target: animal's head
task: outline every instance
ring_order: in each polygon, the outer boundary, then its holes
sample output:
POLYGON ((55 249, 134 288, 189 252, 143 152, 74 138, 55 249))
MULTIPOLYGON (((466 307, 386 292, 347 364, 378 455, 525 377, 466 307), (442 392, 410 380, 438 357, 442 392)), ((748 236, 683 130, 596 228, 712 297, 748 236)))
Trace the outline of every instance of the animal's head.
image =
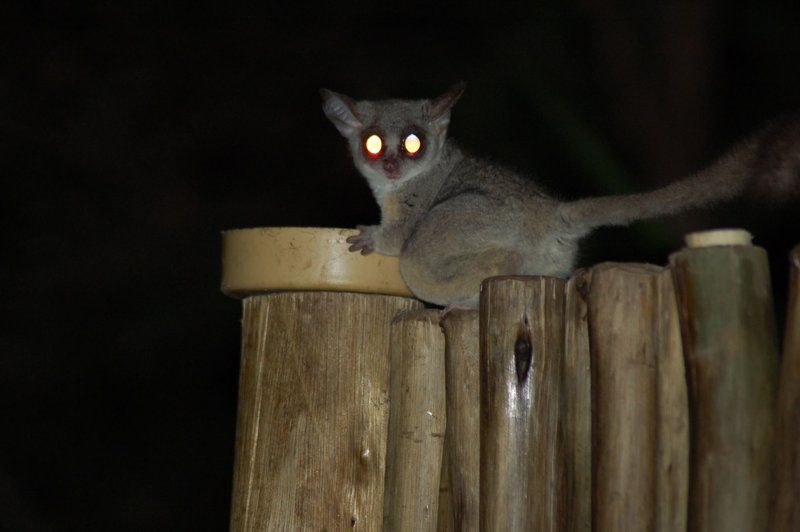
POLYGON ((464 90, 466 84, 462 82, 451 87, 447 92, 432 100, 413 100, 356 101, 344 95, 321 88, 324 113, 347 140, 356 167, 377 191, 414 178, 434 166, 439 161, 446 138, 451 109, 464 90))

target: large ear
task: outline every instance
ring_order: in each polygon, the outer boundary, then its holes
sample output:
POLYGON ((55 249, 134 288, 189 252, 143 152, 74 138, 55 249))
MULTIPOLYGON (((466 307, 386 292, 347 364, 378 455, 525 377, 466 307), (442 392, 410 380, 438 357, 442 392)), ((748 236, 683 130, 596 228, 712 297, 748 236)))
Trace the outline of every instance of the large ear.
POLYGON ((344 137, 349 138, 358 133, 363 127, 362 123, 355 112, 355 102, 350 98, 344 95, 325 89, 319 89, 323 100, 323 110, 328 119, 332 122, 344 137))
POLYGON ((443 94, 432 101, 430 107, 431 122, 436 130, 440 132, 446 130, 449 124, 450 116, 450 110, 465 90, 467 82, 461 81, 452 86, 443 94))

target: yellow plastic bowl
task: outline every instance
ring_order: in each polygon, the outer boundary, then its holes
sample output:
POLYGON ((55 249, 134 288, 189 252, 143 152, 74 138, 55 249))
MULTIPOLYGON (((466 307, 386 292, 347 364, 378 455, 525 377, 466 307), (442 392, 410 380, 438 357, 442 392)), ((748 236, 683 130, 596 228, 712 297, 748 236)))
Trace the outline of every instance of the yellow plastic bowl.
POLYGON ((307 290, 360 292, 413 297, 400 276, 397 257, 389 257, 373 253, 366 256, 348 251, 347 237, 359 233, 354 229, 325 228, 268 227, 229 230, 222 233, 222 277, 221 288, 224 293, 233 297, 244 297, 252 294, 277 291, 307 290))

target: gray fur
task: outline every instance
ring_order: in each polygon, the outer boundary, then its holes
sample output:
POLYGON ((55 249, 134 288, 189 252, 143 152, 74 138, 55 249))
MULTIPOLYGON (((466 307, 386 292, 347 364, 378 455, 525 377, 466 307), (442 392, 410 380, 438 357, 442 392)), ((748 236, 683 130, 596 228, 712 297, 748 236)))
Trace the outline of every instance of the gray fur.
POLYGON ((625 225, 635 220, 665 215, 738 196, 752 183, 781 188, 781 194, 796 190, 800 168, 800 120, 794 118, 773 123, 733 147, 727 154, 701 172, 657 190, 644 193, 583 199, 565 203, 545 195, 532 181, 506 169, 468 155, 446 136, 451 109, 465 88, 459 83, 435 100, 356 101, 331 91, 321 90, 324 112, 348 141, 356 168, 367 180, 381 208, 381 225, 359 227, 362 233, 349 239, 351 251, 399 256, 401 273, 407 285, 420 299, 440 305, 476 306, 481 280, 494 275, 534 275, 567 276, 572 272, 580 238, 603 225, 625 225), (402 151, 402 136, 412 128, 423 135, 424 152, 413 158, 402 151), (384 151, 376 158, 368 156, 363 147, 364 139, 376 131, 384 140, 384 151))

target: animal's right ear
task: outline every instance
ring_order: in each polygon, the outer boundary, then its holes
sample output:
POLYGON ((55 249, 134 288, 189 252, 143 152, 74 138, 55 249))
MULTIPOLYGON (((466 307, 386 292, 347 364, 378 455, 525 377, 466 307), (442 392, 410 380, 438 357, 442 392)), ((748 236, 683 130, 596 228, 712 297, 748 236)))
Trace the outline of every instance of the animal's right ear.
POLYGON ((363 126, 355 110, 355 102, 350 98, 344 95, 325 89, 320 89, 320 93, 323 101, 323 110, 328 119, 332 122, 344 137, 350 138, 359 133, 363 126))

